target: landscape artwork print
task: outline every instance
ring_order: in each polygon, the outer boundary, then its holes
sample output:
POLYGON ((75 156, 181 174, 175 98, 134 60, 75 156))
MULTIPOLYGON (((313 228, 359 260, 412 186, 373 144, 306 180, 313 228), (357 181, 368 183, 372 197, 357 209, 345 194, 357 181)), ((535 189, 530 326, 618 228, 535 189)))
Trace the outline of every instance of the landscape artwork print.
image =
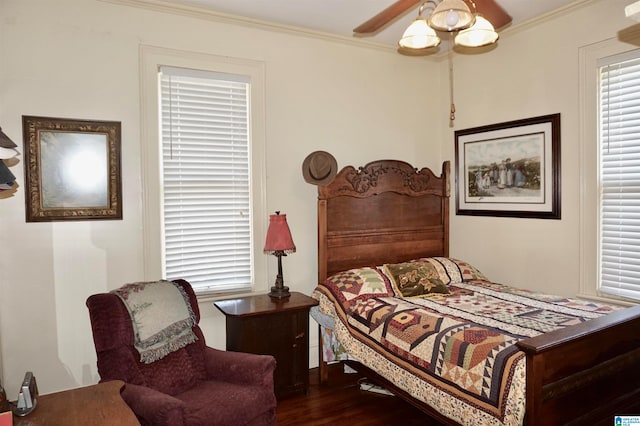
POLYGON ((549 219, 560 219, 560 113, 459 130, 455 132, 456 215, 495 216, 549 219))
POLYGON ((483 201, 489 203, 544 203, 544 133, 538 133, 508 138, 481 141, 465 144, 465 165, 467 181, 465 199, 470 203, 483 201))

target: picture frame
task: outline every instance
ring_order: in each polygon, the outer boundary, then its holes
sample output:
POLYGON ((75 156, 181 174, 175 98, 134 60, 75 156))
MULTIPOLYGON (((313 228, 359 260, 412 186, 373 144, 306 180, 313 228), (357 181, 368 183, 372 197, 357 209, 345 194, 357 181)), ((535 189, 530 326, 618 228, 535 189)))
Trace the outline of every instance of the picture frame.
POLYGON ((455 155, 456 215, 462 215, 554 219, 561 219, 560 158, 560 113, 552 114, 455 131, 455 155))
POLYGON ((26 196, 26 222, 95 220, 122 220, 121 155, 121 123, 113 121, 95 121, 87 120, 30 116, 23 116, 23 129, 26 196))

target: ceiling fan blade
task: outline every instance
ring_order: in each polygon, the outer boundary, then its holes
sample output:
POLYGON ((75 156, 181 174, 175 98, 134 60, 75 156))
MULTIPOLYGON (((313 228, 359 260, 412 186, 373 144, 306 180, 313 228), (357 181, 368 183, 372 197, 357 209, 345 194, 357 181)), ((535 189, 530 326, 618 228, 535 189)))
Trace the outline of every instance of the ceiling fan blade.
POLYGON ((353 31, 354 33, 363 34, 373 33, 382 28, 395 19, 403 14, 410 9, 423 1, 424 0, 398 0, 390 6, 367 21, 356 27, 353 31))
POLYGON ((506 26, 512 21, 512 17, 494 0, 474 0, 478 13, 488 20, 494 27, 497 30, 506 26))

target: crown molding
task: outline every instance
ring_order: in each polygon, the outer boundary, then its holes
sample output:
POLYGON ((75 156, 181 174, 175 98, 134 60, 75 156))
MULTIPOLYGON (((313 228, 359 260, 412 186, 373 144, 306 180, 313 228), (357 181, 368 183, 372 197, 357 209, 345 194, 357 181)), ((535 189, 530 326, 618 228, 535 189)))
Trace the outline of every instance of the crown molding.
MULTIPOLYGON (((577 0, 557 9, 548 12, 515 25, 505 28, 500 31, 500 39, 508 38, 531 28, 562 16, 564 16, 590 4, 606 0, 577 0)), ((496 44, 479 48, 465 48, 460 51, 458 47, 454 48, 454 52, 466 55, 472 55, 481 54, 495 49, 499 49, 499 42, 496 44)), ((439 61, 447 60, 449 51, 447 48, 430 56, 439 61)))
POLYGON ((530 28, 541 24, 545 22, 571 13, 590 4, 599 2, 604 0, 578 0, 538 16, 522 22, 516 25, 507 28, 501 31, 501 35, 509 36, 514 33, 518 33, 530 29, 530 28))
MULTIPOLYGON (((396 48, 383 43, 369 41, 362 38, 343 36, 315 30, 251 18, 244 16, 215 11, 201 7, 172 3, 165 0, 97 0, 106 3, 139 8, 157 12, 164 13, 211 21, 226 24, 242 26, 250 28, 283 33, 293 35, 318 39, 393 53, 398 53, 396 48)), ((500 31, 500 38, 507 38, 541 24, 552 19, 569 14, 578 9, 603 0, 577 0, 569 4, 518 24, 506 28, 500 31)), ((425 56, 412 56, 416 58, 440 61, 447 59, 449 52, 449 47, 425 56)), ((473 52, 467 50, 466 54, 475 54, 482 53, 488 49, 479 48, 483 51, 473 52)))
POLYGON ((226 24, 235 25, 264 30, 317 39, 390 52, 397 52, 394 47, 382 43, 374 42, 354 37, 348 37, 290 25, 276 23, 207 9, 202 7, 171 3, 163 0, 97 0, 101 2, 124 6, 134 7, 147 10, 205 20, 226 24))

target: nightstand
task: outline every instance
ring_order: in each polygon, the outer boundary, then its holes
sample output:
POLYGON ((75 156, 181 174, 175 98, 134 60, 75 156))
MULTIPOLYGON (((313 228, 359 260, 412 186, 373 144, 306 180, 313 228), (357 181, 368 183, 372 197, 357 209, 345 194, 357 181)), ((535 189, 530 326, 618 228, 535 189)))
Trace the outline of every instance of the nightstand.
POLYGON ((213 304, 226 316, 226 350, 233 351, 272 355, 276 358, 277 364, 274 374, 274 384, 276 396, 280 399, 298 393, 306 393, 309 385, 309 309, 318 304, 317 300, 297 292, 291 292, 291 297, 282 299, 272 298, 267 295, 258 295, 217 301, 213 304))

